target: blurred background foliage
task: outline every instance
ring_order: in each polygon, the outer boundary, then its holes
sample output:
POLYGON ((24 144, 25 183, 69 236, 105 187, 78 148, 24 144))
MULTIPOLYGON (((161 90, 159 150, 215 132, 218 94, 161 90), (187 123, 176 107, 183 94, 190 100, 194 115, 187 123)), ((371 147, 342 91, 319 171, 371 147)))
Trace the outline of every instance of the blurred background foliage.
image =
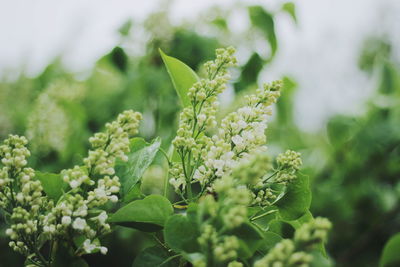
MULTIPOLYGON (((87 139, 123 110, 132 109, 142 112, 144 118, 139 134, 149 141, 159 135, 166 150, 176 128, 179 102, 158 52, 159 47, 168 54, 185 62, 194 69, 201 72, 201 64, 212 58, 217 47, 232 45, 245 50, 248 58, 239 62, 238 70, 233 71, 233 81, 224 95, 222 116, 239 105, 243 100, 242 95, 257 88, 259 73, 274 60, 280 45, 274 23, 275 14, 286 13, 296 27, 297 20, 294 3, 284 3, 279 10, 268 10, 260 6, 239 6, 235 8, 246 8, 251 23, 244 36, 236 36, 231 33, 225 18, 236 10, 210 10, 212 19, 197 19, 212 35, 204 35, 188 23, 176 26, 171 24, 167 5, 161 11, 150 15, 142 25, 129 20, 119 29, 120 43, 98 61, 89 75, 72 74, 63 69, 60 58, 56 58, 40 75, 32 78, 22 74, 14 81, 0 81, 0 139, 4 139, 9 133, 25 135, 29 138, 32 153, 31 166, 44 171, 58 172, 80 161, 88 147, 87 139), (137 28, 144 32, 146 39, 141 53, 133 53, 132 48, 137 40, 135 35, 137 28), (262 53, 256 48, 261 44, 267 48, 268 53, 262 53)), ((275 117, 268 127, 269 149, 274 153, 290 148, 302 152, 305 165, 302 171, 312 179, 313 195, 312 210, 314 214, 327 217, 335 224, 326 250, 337 266, 376 266, 384 243, 400 229, 399 205, 400 183, 400 68, 391 53, 391 44, 383 37, 367 37, 360 52, 358 67, 376 80, 375 93, 365 105, 364 111, 359 116, 337 115, 330 118, 325 128, 313 133, 305 132, 298 128, 294 119, 294 105, 297 83, 289 74, 283 77, 284 85, 282 96, 276 107, 275 117)), ((110 248, 108 256, 90 255, 87 259, 91 266, 111 266, 118 258, 118 266, 131 266, 140 242, 154 243, 153 237, 143 235, 129 229, 119 228, 114 233, 105 237, 105 245, 110 248)), ((1 222, 0 245, 0 266, 22 266, 21 258, 9 249, 4 232, 5 227, 1 222)), ((163 179, 160 159, 149 170, 143 183, 143 191, 156 194, 163 179)))

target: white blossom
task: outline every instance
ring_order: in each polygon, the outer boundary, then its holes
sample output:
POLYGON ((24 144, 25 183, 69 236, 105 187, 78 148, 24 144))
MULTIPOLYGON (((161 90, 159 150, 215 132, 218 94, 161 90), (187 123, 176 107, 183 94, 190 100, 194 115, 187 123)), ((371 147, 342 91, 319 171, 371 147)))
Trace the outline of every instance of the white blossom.
POLYGON ((77 230, 84 230, 87 224, 86 225, 86 220, 78 217, 78 218, 75 219, 73 223, 72 227, 77 230))

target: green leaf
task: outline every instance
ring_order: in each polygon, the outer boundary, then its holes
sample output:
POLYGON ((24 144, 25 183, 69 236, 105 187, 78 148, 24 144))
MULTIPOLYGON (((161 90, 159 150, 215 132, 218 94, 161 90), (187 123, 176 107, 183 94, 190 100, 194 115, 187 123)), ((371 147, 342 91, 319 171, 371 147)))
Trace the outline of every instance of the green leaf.
POLYGON ((288 186, 287 191, 284 197, 279 200, 276 204, 279 210, 281 217, 285 220, 295 220, 299 218, 305 214, 308 210, 310 206, 311 202, 311 192, 309 184, 309 180, 308 176, 304 175, 298 175, 297 179, 293 183, 288 186))
POLYGON ((173 214, 173 208, 169 200, 162 196, 158 195, 151 195, 141 200, 133 201, 125 206, 124 206, 118 210, 110 217, 109 222, 124 226, 135 228, 143 231, 150 232, 158 231, 162 229, 166 220, 169 216, 173 214))
POLYGON ((184 63, 177 59, 169 56, 164 53, 160 48, 159 51, 169 74, 175 89, 182 103, 183 107, 190 106, 190 101, 188 95, 187 96, 188 91, 199 79, 196 73, 188 66, 184 63))
MULTIPOLYGON (((263 209, 259 208, 257 212, 253 214, 250 218, 251 222, 263 231, 267 231, 269 228, 269 224, 272 220, 276 219, 278 214, 278 210, 277 208, 272 206, 273 207, 268 207, 263 209)), ((254 207, 249 211, 253 213, 254 207)))
POLYGON ((258 250, 264 252, 262 253, 266 253, 272 248, 279 242, 283 239, 281 236, 273 232, 267 231, 269 232, 264 233, 263 235, 264 237, 262 241, 258 250))
POLYGON ((243 259, 245 259, 249 258, 254 255, 255 252, 259 247, 263 239, 262 235, 250 224, 248 223, 245 223, 227 233, 230 234, 235 235, 239 240, 240 246, 238 252, 239 257, 243 259))
POLYGON ((151 144, 146 142, 141 138, 133 138, 131 140, 130 149, 131 151, 128 156, 128 161, 126 162, 119 161, 116 167, 116 174, 120 179, 122 188, 121 192, 122 196, 124 202, 128 202, 132 200, 132 190, 135 190, 135 186, 139 181, 142 177, 144 173, 149 166, 153 161, 160 147, 161 143, 160 138, 154 139, 151 144))
POLYGON ((290 224, 287 222, 281 220, 275 219, 277 220, 272 220, 269 225, 269 231, 275 233, 283 238, 291 238, 293 237, 295 232, 295 228, 290 224))
POLYGON ((311 254, 313 258, 310 267, 333 267, 334 265, 331 259, 321 253, 322 252, 316 251, 312 251, 311 254))
POLYGON ((109 57, 109 59, 113 66, 122 72, 126 72, 128 68, 128 56, 124 50, 124 49, 118 46, 117 46, 110 52, 109 57))
POLYGON ((141 183, 139 180, 139 182, 135 184, 131 190, 125 195, 123 199, 123 203, 128 203, 134 200, 140 199, 144 197, 144 194, 142 194, 141 187, 141 183))
POLYGON ((283 4, 281 9, 286 12, 291 16, 295 23, 297 23, 297 19, 296 12, 295 4, 292 2, 288 2, 283 4))
POLYGON ((314 220, 314 219, 310 211, 307 211, 304 215, 296 220, 292 221, 285 221, 288 223, 292 225, 296 230, 300 228, 303 224, 314 220))
POLYGON ((64 182, 60 174, 48 173, 44 173, 37 171, 35 173, 36 180, 37 179, 40 181, 44 191, 48 197, 56 201, 63 195, 64 191, 67 187, 67 183, 64 182))
POLYGON ((64 242, 60 240, 57 244, 57 248, 52 266, 63 267, 89 267, 88 263, 83 259, 75 255, 75 251, 69 243, 64 242))
POLYGON ((135 259, 133 263, 132 267, 153 267, 157 266, 168 267, 175 267, 179 265, 179 260, 176 258, 171 258, 171 254, 170 256, 165 249, 155 246, 153 247, 149 247, 140 252, 135 259))
POLYGON ((198 251, 198 247, 197 239, 200 234, 198 230, 197 225, 186 216, 181 214, 175 214, 168 219, 165 224, 164 233, 164 237, 167 245, 177 252, 185 252, 190 253, 198 251))
POLYGON ((397 233, 397 234, 390 238, 388 242, 385 245, 380 259, 380 263, 379 266, 382 267, 391 267, 400 266, 400 252, 399 254, 400 248, 400 233, 397 233))
POLYGON ((350 142, 356 133, 355 129, 356 130, 358 125, 357 121, 353 118, 342 115, 337 115, 329 120, 326 127, 329 141, 334 147, 339 147, 343 146, 346 142, 350 142))
POLYGON ((253 26, 257 27, 261 32, 263 32, 270 45, 271 51, 271 55, 269 59, 270 60, 275 56, 277 49, 277 40, 275 32, 275 28, 273 15, 266 11, 263 7, 259 6, 252 6, 248 8, 251 22, 252 22, 253 26))
POLYGON ((241 69, 241 75, 239 80, 235 85, 235 92, 239 92, 246 89, 250 86, 256 84, 258 76, 260 72, 264 66, 264 61, 262 57, 257 53, 253 53, 250 57, 246 63, 241 69))
POLYGON ((128 20, 118 29, 119 33, 123 36, 128 36, 131 30, 132 26, 132 24, 133 24, 131 19, 128 20))

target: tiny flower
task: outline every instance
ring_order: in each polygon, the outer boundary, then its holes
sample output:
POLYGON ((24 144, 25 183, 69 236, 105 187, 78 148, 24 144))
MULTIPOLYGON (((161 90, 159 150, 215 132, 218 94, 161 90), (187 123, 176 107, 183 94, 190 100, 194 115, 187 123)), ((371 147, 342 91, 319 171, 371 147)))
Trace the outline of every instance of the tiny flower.
POLYGON ((63 225, 67 226, 71 224, 71 217, 69 216, 63 216, 61 221, 63 225))
POLYGON ((83 243, 83 249, 86 253, 90 253, 94 251, 97 248, 96 245, 92 244, 90 239, 86 239, 83 243))
POLYGON ((72 226, 73 226, 74 229, 79 230, 85 230, 83 229, 87 226, 86 221, 87 220, 78 217, 78 218, 75 219, 72 226))
POLYGON ((103 255, 107 254, 108 250, 107 247, 102 246, 100 247, 100 251, 103 255))
POLYGON ((102 211, 98 217, 97 217, 100 223, 103 224, 105 223, 108 217, 107 213, 104 211, 103 212, 102 211))

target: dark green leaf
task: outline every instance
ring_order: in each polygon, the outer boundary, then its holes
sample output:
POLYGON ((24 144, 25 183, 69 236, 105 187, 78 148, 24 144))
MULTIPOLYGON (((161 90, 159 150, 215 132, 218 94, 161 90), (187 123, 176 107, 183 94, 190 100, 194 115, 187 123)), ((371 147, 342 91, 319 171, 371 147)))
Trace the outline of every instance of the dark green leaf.
POLYGON ((179 60, 175 58, 171 57, 167 55, 160 49, 160 53, 169 74, 176 91, 182 103, 183 107, 190 105, 190 101, 188 95, 187 96, 188 91, 193 85, 195 83, 199 80, 197 74, 188 66, 179 60))
POLYGON ((135 228, 144 231, 152 232, 162 229, 166 220, 173 212, 173 208, 169 200, 162 196, 158 195, 151 195, 141 200, 137 200, 130 203, 118 210, 110 217, 109 222, 118 224, 124 226, 135 228))
POLYGON ((177 252, 185 251, 185 252, 189 253, 198 251, 198 246, 197 239, 199 235, 197 225, 186 216, 181 214, 177 214, 172 216, 166 221, 164 231, 164 235, 167 245, 177 252))
POLYGON ((400 248, 400 233, 397 233, 397 234, 390 238, 388 242, 386 244, 383 250, 380 260, 380 267, 391 267, 400 266, 400 252, 399 254, 400 248))
POLYGON ((63 191, 67 188, 67 183, 64 182, 60 174, 48 173, 44 173, 37 171, 35 173, 36 180, 37 178, 41 183, 44 191, 48 197, 56 201, 63 195, 63 191))
POLYGON ((132 267, 154 267, 158 266, 167 267, 175 267, 179 265, 179 260, 176 258, 170 259, 171 255, 163 248, 158 247, 154 246, 155 247, 150 247, 145 249, 138 254, 133 263, 132 267))
POLYGON ((118 46, 117 46, 109 53, 110 60, 114 67, 116 67, 119 71, 124 72, 126 72, 128 67, 128 56, 125 52, 124 49, 118 46))
POLYGON ((264 65, 264 60, 260 57, 258 53, 253 53, 249 59, 246 63, 241 69, 242 69, 241 74, 239 81, 235 85, 235 91, 238 92, 244 90, 250 86, 256 84, 258 76, 264 65))
POLYGON ((238 251, 238 254, 240 258, 245 259, 249 258, 254 255, 255 251, 257 250, 261 243, 263 239, 262 235, 250 224, 248 223, 245 223, 227 233, 234 235, 239 239, 240 247, 238 251))
POLYGON ((287 222, 281 220, 275 219, 277 220, 272 220, 269 225, 269 231, 273 232, 282 237, 283 238, 292 238, 294 235, 295 229, 292 225, 287 222))
POLYGON ((283 239, 281 236, 273 232, 270 232, 270 231, 263 234, 264 237, 258 249, 258 250, 264 252, 262 253, 266 253, 272 248, 279 242, 283 239))
POLYGON ((309 180, 308 176, 304 175, 298 175, 297 179, 293 183, 288 186, 287 191, 284 197, 277 202, 276 205, 278 207, 281 217, 285 220, 295 220, 299 218, 305 214, 308 210, 310 206, 311 202, 311 192, 309 184, 309 180))
MULTIPOLYGON (((269 223, 277 217, 278 213, 276 207, 267 207, 269 208, 259 209, 257 213, 253 214, 250 219, 253 224, 254 224, 262 230, 266 232, 269 228, 269 223)), ((254 208, 252 208, 249 212, 253 212, 254 208)))
POLYGON ((152 143, 147 143, 141 138, 132 138, 130 146, 130 152, 128 156, 128 162, 119 161, 116 167, 116 174, 120 179, 122 188, 121 192, 124 202, 132 201, 131 191, 135 189, 135 186, 143 175, 146 170, 153 161, 160 147, 161 142, 159 138, 154 139, 152 143))

